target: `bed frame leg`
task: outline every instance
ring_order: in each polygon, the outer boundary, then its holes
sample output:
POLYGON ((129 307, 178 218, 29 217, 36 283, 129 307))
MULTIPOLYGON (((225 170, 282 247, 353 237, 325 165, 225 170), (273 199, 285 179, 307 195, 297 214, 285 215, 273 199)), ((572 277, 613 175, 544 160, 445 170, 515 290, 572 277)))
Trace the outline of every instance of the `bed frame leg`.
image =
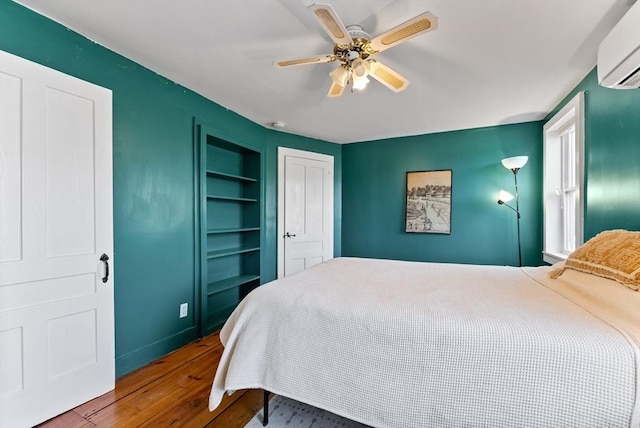
POLYGON ((268 413, 269 395, 269 391, 265 390, 263 390, 264 395, 263 396, 263 426, 267 426, 268 424, 268 413))

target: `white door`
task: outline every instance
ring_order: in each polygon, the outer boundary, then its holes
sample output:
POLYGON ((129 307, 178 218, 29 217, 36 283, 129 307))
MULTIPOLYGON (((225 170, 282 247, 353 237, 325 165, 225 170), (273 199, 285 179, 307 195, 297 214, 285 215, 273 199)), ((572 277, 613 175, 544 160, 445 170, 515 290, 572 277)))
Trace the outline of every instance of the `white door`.
POLYGON ((114 357, 113 297, 112 164, 111 91, 0 51, 0 427, 27 427, 41 422, 113 389, 115 380, 114 357), (108 262, 99 261, 103 253, 109 257, 108 262))
POLYGON ((333 258, 333 182, 334 164, 332 156, 280 147, 278 151, 279 166, 278 195, 278 278, 309 268, 314 265, 333 258))

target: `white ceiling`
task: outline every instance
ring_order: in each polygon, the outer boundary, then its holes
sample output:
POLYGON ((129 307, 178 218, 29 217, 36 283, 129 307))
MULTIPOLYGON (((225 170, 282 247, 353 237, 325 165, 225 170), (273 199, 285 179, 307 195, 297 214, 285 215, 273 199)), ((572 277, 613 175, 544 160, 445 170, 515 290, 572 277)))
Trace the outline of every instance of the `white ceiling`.
POLYGON ((18 0, 24 5, 255 122, 267 127, 276 121, 284 121, 286 132, 338 143, 346 143, 538 120, 542 118, 595 66, 598 44, 629 8, 633 0, 338 0, 317 1, 331 4, 345 25, 361 24, 373 37, 425 11, 429 11, 438 18, 438 29, 412 39, 379 54, 376 58, 406 77, 411 83, 405 91, 396 94, 373 79, 364 92, 346 92, 339 98, 326 98, 335 62, 286 68, 272 67, 272 61, 332 53, 333 43, 307 9, 312 0, 18 0))

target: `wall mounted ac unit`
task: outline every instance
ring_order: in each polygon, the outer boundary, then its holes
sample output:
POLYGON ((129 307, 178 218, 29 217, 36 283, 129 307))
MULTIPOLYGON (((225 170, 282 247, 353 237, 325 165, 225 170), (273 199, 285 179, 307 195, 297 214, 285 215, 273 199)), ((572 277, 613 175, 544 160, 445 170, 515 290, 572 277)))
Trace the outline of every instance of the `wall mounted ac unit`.
POLYGON ((599 84, 606 87, 618 89, 631 89, 640 87, 640 0, 632 6, 601 43, 598 51, 597 70, 599 84))

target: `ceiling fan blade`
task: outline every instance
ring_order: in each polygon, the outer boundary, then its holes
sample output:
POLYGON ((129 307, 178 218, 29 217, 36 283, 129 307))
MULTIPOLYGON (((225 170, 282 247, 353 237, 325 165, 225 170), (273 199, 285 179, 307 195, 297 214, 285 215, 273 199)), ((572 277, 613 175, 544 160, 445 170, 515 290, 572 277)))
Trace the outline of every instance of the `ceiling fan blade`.
POLYGON ((329 90, 327 94, 327 97, 337 97, 341 96, 344 91, 345 87, 339 85, 334 82, 332 82, 329 90))
POLYGON ((318 55, 320 56, 315 56, 290 60, 281 60, 273 62, 273 66, 280 67, 286 67, 302 65, 324 63, 331 62, 336 60, 336 55, 318 55))
POLYGON ((409 81, 401 75, 396 72, 395 71, 376 60, 369 60, 369 75, 395 92, 399 92, 407 88, 409 81))
POLYGON ((414 37, 433 30, 437 29, 437 18, 429 12, 425 12, 417 16, 372 39, 370 43, 371 48, 375 51, 380 52, 406 41, 414 37))
POLYGON ((312 12, 322 27, 336 44, 345 46, 351 44, 353 41, 340 19, 332 7, 328 4, 315 4, 315 3, 307 7, 312 12))

